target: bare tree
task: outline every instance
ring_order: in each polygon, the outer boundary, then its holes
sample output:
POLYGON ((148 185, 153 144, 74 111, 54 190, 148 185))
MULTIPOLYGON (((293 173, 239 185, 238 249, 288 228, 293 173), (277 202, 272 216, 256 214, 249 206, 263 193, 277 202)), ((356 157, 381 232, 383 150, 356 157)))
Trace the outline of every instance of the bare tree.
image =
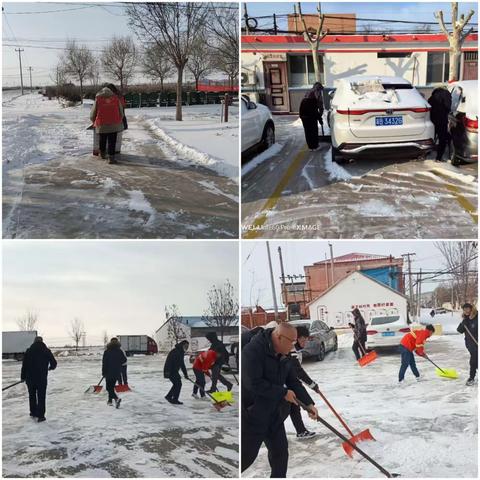
MULTIPOLYGON (((193 48, 192 53, 188 61, 186 68, 193 75, 195 82, 195 90, 198 91, 199 83, 200 79, 211 73, 213 71, 212 52, 207 43, 205 37, 198 37, 195 43, 195 47, 193 48)), ((238 66, 238 59, 237 64, 238 66)))
POLYGON ((71 322, 68 330, 68 334, 71 339, 75 342, 76 351, 78 352, 78 346, 84 334, 84 327, 83 323, 80 319, 76 318, 74 318, 71 322))
POLYGON ((321 75, 320 64, 318 54, 319 45, 321 41, 327 34, 329 30, 323 31, 324 17, 323 13, 321 15, 320 2, 317 7, 318 15, 318 26, 315 33, 311 31, 307 28, 306 22, 301 10, 301 2, 298 2, 297 6, 300 18, 302 22, 304 29, 304 33, 303 33, 305 41, 309 44, 312 54, 315 76, 316 82, 322 82, 321 75))
POLYGON ((174 72, 174 67, 169 58, 165 56, 163 47, 155 44, 153 46, 146 48, 142 56, 141 65, 143 73, 154 80, 160 80, 162 93, 164 89, 164 80, 172 76, 174 72))
POLYGON ((20 331, 33 331, 37 329, 39 318, 38 313, 32 311, 28 311, 21 317, 15 320, 20 331))
POLYGON ((78 46, 75 40, 68 40, 65 53, 61 55, 60 63, 64 65, 65 74, 79 80, 81 101, 83 104, 83 89, 84 81, 88 78, 91 73, 95 60, 94 56, 87 46, 83 45, 78 46))
POLYGON ((450 33, 445 24, 442 10, 434 13, 435 18, 438 20, 440 27, 446 36, 450 46, 449 51, 449 81, 454 81, 458 80, 458 75, 460 63, 462 46, 467 36, 473 31, 473 27, 466 32, 463 31, 465 27, 474 14, 474 10, 470 10, 466 17, 463 13, 458 19, 458 2, 451 2, 452 13, 451 18, 452 30, 450 33))
POLYGON ((88 77, 91 82, 92 86, 97 89, 100 83, 100 61, 98 58, 94 58, 90 71, 88 74, 88 77))
POLYGON ((135 73, 135 68, 137 64, 137 50, 134 42, 131 37, 123 36, 125 37, 114 37, 104 50, 101 57, 102 64, 105 72, 113 76, 119 82, 121 91, 123 90, 135 73))
POLYGON ((185 338, 185 335, 182 322, 183 318, 179 313, 178 306, 175 304, 165 307, 165 315, 168 322, 167 329, 168 327, 168 337, 171 343, 171 347, 177 344, 181 340, 185 338))
POLYGON ((182 90, 184 69, 191 55, 197 38, 203 35, 209 11, 208 5, 204 3, 193 2, 183 3, 132 3, 126 8, 134 29, 142 40, 148 42, 152 41, 156 44, 163 46, 165 53, 175 66, 177 71, 176 102, 176 121, 182 121, 182 90))
POLYGON ((460 242, 436 242, 435 246, 442 254, 449 273, 452 279, 452 289, 457 303, 461 304, 472 300, 472 286, 478 287, 476 263, 477 255, 477 242, 462 241, 460 242))
POLYGON ((225 329, 230 326, 235 325, 237 321, 239 307, 237 297, 235 294, 234 288, 230 282, 226 280, 224 285, 220 286, 213 285, 207 294, 208 302, 208 307, 203 317, 204 322, 210 327, 215 327, 219 329, 221 338, 223 340, 225 329))

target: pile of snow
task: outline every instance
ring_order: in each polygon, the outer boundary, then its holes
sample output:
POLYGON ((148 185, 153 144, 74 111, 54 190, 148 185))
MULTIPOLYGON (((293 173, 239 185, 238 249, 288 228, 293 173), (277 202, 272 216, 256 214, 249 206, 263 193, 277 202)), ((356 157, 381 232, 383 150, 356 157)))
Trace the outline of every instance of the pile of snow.
POLYGON ((261 164, 267 160, 280 153, 284 145, 276 143, 270 147, 256 156, 243 166, 242 167, 242 177, 248 173, 253 170, 261 164))
POLYGON ((331 150, 330 148, 324 157, 324 163, 325 169, 329 176, 329 180, 333 181, 335 180, 344 181, 348 181, 353 177, 348 172, 348 171, 332 160, 331 150))

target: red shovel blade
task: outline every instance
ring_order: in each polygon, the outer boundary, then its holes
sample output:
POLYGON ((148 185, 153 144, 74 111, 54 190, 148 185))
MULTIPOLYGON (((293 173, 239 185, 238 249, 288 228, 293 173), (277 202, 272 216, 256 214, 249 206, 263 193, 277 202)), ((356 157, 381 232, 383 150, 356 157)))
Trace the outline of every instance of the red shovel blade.
POLYGON ((212 404, 214 408, 218 411, 220 411, 229 404, 225 401, 221 401, 223 402, 216 402, 212 404))
POLYGON ((93 385, 93 393, 100 393, 102 391, 103 387, 99 385, 95 385, 94 387, 93 385))
MULTIPOLYGON (((358 434, 355 435, 349 439, 351 443, 355 444, 355 446, 358 442, 371 440, 375 442, 375 440, 368 428, 358 434)), ((342 446, 345 452, 348 456, 353 457, 353 452, 354 448, 347 442, 342 442, 342 446)))
POLYGON ((121 385, 116 385, 115 387, 115 391, 120 393, 127 392, 131 391, 131 390, 128 384, 123 384, 121 385))
POLYGON ((376 352, 374 351, 370 351, 372 352, 367 353, 362 357, 358 360, 359 365, 362 367, 367 365, 377 359, 378 356, 376 352))

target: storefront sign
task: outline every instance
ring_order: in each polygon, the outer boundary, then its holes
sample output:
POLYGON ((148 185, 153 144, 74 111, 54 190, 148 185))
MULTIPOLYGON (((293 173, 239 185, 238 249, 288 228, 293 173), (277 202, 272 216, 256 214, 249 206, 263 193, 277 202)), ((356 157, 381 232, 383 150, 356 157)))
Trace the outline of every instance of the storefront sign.
POLYGON ((266 61, 287 61, 287 57, 286 53, 264 53, 263 56, 263 60, 266 61))

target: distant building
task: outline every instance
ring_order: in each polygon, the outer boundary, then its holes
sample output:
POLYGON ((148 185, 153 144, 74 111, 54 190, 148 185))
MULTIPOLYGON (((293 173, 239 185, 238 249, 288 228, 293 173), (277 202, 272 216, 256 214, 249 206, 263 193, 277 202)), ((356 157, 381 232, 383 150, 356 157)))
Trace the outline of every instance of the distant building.
MULTIPOLYGON (((275 311, 271 309, 266 310, 260 306, 256 306, 255 309, 250 308, 246 308, 242 309, 241 316, 241 325, 251 329, 259 326, 263 326, 267 324, 272 321, 275 321, 275 311)), ((285 321, 287 317, 285 309, 279 309, 278 313, 278 317, 279 321, 285 321)))
MULTIPOLYGON (((357 28, 356 19, 356 14, 333 14, 324 16, 323 30, 340 34, 355 33, 357 28)), ((288 14, 288 31, 303 34, 304 30, 303 23, 298 14, 288 14)), ((318 25, 318 14, 303 14, 303 15, 308 31, 316 32, 318 25)))
POLYGON ((360 271, 353 271, 326 290, 308 305, 311 319, 323 321, 330 327, 339 328, 348 328, 348 323, 354 320, 351 312, 354 308, 358 308, 367 323, 375 316, 390 316, 399 315, 407 320, 407 297, 398 291, 367 275, 360 271))
MULTIPOLYGON (((195 352, 204 348, 208 347, 209 343, 205 336, 209 332, 215 331, 220 339, 221 337, 221 330, 219 327, 209 326, 206 324, 202 316, 184 316, 174 327, 177 331, 179 340, 188 340, 190 343, 189 351, 195 352)), ((172 334, 169 324, 173 321, 170 317, 155 333, 155 338, 160 352, 166 352, 172 349, 175 345, 175 338, 172 334)), ((224 328, 223 342, 227 344, 238 340, 239 335, 238 317, 234 324, 224 328)))

